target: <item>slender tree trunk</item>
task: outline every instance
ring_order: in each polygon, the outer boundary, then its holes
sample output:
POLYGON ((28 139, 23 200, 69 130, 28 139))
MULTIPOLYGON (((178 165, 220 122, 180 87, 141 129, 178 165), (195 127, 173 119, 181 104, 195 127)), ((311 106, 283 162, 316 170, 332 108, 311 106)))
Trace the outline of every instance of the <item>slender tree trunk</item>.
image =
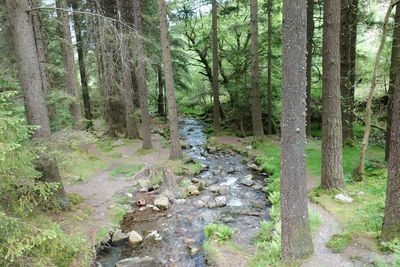
POLYGON ((364 134, 361 146, 360 155, 360 162, 356 170, 354 171, 353 180, 357 181, 361 181, 365 173, 365 166, 366 154, 368 145, 371 126, 372 108, 372 103, 376 87, 377 81, 377 76, 380 68, 380 64, 381 56, 385 43, 387 35, 387 31, 388 23, 390 16, 392 8, 392 1, 388 0, 388 8, 385 17, 382 31, 381 42, 376 55, 375 65, 372 77, 370 90, 368 96, 366 107, 365 126, 364 134))
POLYGON ((394 26, 393 37, 391 57, 390 80, 389 88, 388 93, 388 100, 389 98, 387 109, 387 115, 386 120, 387 124, 386 135, 386 140, 385 159, 387 160, 389 159, 390 143, 390 139, 392 119, 392 115, 393 97, 395 86, 395 81, 396 75, 399 70, 400 58, 400 4, 397 4, 396 9, 396 13, 394 21, 394 26))
MULTIPOLYGON (((102 89, 102 94, 104 98, 104 116, 105 120, 108 125, 108 134, 112 137, 117 137, 118 130, 117 115, 115 106, 118 101, 117 98, 118 97, 114 89, 114 85, 112 79, 114 68, 113 56, 111 52, 107 49, 106 37, 104 32, 105 26, 104 18, 98 17, 96 20, 94 34, 96 38, 97 51, 98 59, 98 63, 100 82, 102 89)), ((100 0, 95 0, 95 9, 98 14, 101 14, 100 0)))
POLYGON ((340 50, 341 56, 341 81, 342 111, 342 128, 343 142, 353 139, 353 112, 354 101, 355 71, 356 41, 357 29, 357 0, 341 0, 341 46, 340 50))
POLYGON ((308 137, 311 137, 311 125, 312 113, 311 104, 312 98, 311 94, 312 82, 312 69, 313 47, 314 25, 314 0, 307 0, 307 68, 306 72, 307 80, 307 97, 306 104, 307 108, 306 123, 306 133, 308 137))
POLYGON ((307 31, 306 1, 298 0, 283 0, 283 66, 282 121, 281 126, 282 134, 281 179, 281 231, 282 235, 281 240, 282 260, 286 262, 303 258, 313 253, 313 247, 308 215, 306 185, 306 161, 305 152, 306 134, 305 130, 306 112, 306 53, 307 31))
MULTIPOLYGON (((64 67, 64 72, 67 85, 67 93, 74 99, 70 105, 70 110, 72 115, 74 119, 74 125, 75 129, 80 130, 84 129, 82 122, 82 116, 80 104, 80 100, 78 95, 77 80, 75 68, 74 56, 74 52, 71 39, 70 25, 68 13, 64 11, 58 10, 57 15, 60 21, 61 50, 63 55, 64 67)), ((67 9, 66 0, 56 0, 56 4, 57 8, 67 9)))
MULTIPOLYGON (((14 47, 18 64, 20 82, 24 99, 25 112, 28 124, 41 127, 33 132, 32 138, 40 140, 48 140, 50 137, 50 130, 47 110, 45 105, 42 78, 40 71, 39 59, 35 45, 35 41, 33 27, 31 23, 32 19, 26 11, 30 9, 28 4, 28 0, 7 0, 6 2, 14 43, 14 47)), ((36 163, 36 169, 42 172, 42 179, 46 182, 55 182, 59 184, 58 189, 54 192, 54 196, 62 208, 67 208, 69 204, 59 173, 57 164, 54 159, 43 153, 41 153, 36 163)))
MULTIPOLYGON (((45 94, 49 92, 50 90, 50 86, 47 69, 46 68, 46 46, 45 41, 43 37, 43 31, 42 22, 39 15, 38 11, 37 10, 32 12, 32 18, 34 30, 35 40, 37 50, 38 54, 39 60, 40 71, 42 79, 42 86, 45 93, 45 94)), ((34 7, 38 7, 39 5, 38 1, 36 0, 31 0, 31 6, 34 7)))
POLYGON ((163 116, 165 115, 164 104, 164 82, 162 74, 162 68, 161 64, 157 64, 157 68, 158 84, 158 96, 157 107, 159 116, 163 116))
MULTIPOLYGON (((78 59, 80 75, 81 86, 82 90, 82 95, 84 107, 84 111, 86 122, 86 129, 93 129, 93 124, 92 120, 93 118, 91 110, 89 91, 88 82, 88 78, 86 68, 85 58, 84 43, 82 36, 82 21, 76 13, 73 17, 74 21, 74 26, 77 45, 78 59)), ((72 1, 72 6, 73 10, 77 11, 79 10, 78 5, 78 0, 72 1)))
POLYGON ((180 141, 179 132, 177 111, 175 94, 174 89, 174 85, 172 65, 170 53, 170 45, 168 37, 168 26, 166 12, 166 7, 165 0, 157 0, 158 4, 158 10, 160 21, 160 31, 162 51, 163 60, 166 85, 166 93, 168 108, 169 123, 171 140, 171 148, 170 159, 174 160, 183 158, 182 151, 180 141))
POLYGON ((213 63, 212 85, 213 89, 213 121, 214 135, 218 135, 220 128, 220 111, 219 88, 219 63, 218 40, 218 21, 217 9, 218 9, 216 0, 212 0, 212 41, 213 63))
POLYGON ((323 94, 322 98, 323 102, 322 107, 323 112, 322 117, 322 160, 321 187, 329 189, 338 189, 344 186, 343 164, 342 153, 342 130, 341 107, 340 84, 340 5, 334 0, 326 0, 324 3, 324 22, 323 45, 323 94))
POLYGON ((273 119, 272 108, 272 97, 273 99, 272 92, 272 10, 273 4, 272 0, 267 0, 267 9, 268 31, 267 35, 268 47, 268 58, 267 63, 268 67, 267 80, 267 89, 268 99, 267 103, 268 107, 268 133, 270 136, 273 132, 273 127, 272 123, 273 119))
POLYGON ((130 61, 130 57, 127 38, 125 38, 125 32, 123 28, 122 21, 122 5, 121 0, 116 0, 116 3, 119 23, 118 23, 120 39, 120 53, 122 72, 122 95, 124 96, 125 112, 126 119, 127 137, 131 139, 139 139, 140 137, 137 126, 135 115, 135 110, 133 102, 133 88, 131 72, 130 68, 131 66, 130 61))
POLYGON ((352 0, 351 10, 350 15, 352 19, 351 23, 350 46, 350 81, 351 87, 350 87, 349 110, 349 126, 350 124, 349 131, 349 136, 354 137, 353 127, 355 119, 355 115, 354 111, 355 105, 355 98, 356 76, 356 66, 357 44, 357 40, 358 18, 358 0, 352 0))
POLYGON ((136 54, 138 58, 136 69, 136 74, 138 85, 140 105, 142 124, 143 146, 144 149, 152 149, 151 134, 151 120, 149 112, 148 101, 148 93, 146 75, 146 67, 144 51, 144 43, 142 33, 142 28, 141 5, 141 0, 133 0, 133 11, 134 21, 136 32, 139 36, 135 39, 137 40, 136 47, 136 54))
POLYGON ((252 111, 253 133, 254 136, 261 136, 264 134, 261 113, 261 104, 259 84, 259 67, 258 44, 258 0, 251 0, 251 5, 250 9, 251 13, 251 56, 252 68, 251 66, 252 72, 252 111))
POLYGON ((394 93, 392 101, 393 107, 392 112, 391 139, 389 153, 388 182, 387 185, 386 202, 384 216, 384 220, 381 237, 383 241, 389 241, 400 238, 400 72, 396 71, 396 83, 394 87, 394 93))

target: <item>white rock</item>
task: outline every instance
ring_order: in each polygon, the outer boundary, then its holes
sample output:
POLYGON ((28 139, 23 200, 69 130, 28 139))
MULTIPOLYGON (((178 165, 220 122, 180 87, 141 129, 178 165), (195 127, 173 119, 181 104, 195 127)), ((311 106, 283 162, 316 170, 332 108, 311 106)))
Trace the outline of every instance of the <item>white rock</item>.
POLYGON ((200 200, 199 200, 195 202, 195 206, 198 208, 202 208, 206 205, 204 201, 200 200))
POLYGON ((181 204, 185 204, 186 200, 184 199, 177 199, 176 202, 176 204, 181 205, 181 204))
POLYGON ((168 209, 169 205, 169 201, 168 197, 164 196, 165 195, 161 195, 154 200, 154 205, 161 209, 161 210, 165 210, 168 209))
POLYGON ((343 194, 337 194, 335 197, 335 199, 339 200, 346 203, 350 203, 354 201, 353 200, 351 197, 346 196, 343 194))
POLYGON ((134 245, 139 243, 143 241, 143 239, 141 235, 135 231, 134 230, 132 231, 127 235, 129 235, 128 242, 130 245, 134 245))
POLYGON ((111 240, 112 240, 113 243, 119 242, 124 240, 128 238, 128 234, 124 233, 119 229, 115 231, 113 235, 111 240))
POLYGON ((219 196, 215 198, 216 205, 219 207, 221 207, 226 206, 227 202, 226 197, 224 196, 219 196))

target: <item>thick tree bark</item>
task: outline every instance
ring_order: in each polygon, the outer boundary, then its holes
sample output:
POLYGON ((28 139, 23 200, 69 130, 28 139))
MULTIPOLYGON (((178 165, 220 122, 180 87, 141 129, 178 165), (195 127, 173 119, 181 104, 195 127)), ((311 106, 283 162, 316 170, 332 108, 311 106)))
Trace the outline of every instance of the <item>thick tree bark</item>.
POLYGON ((353 139, 353 122, 354 113, 353 109, 354 105, 354 90, 355 82, 353 77, 355 77, 355 63, 357 26, 357 0, 341 0, 341 42, 340 46, 341 60, 341 85, 340 83, 342 102, 342 128, 343 142, 353 139))
MULTIPOLYGON (((91 110, 90 98, 89 91, 88 82, 88 78, 86 68, 85 58, 84 43, 82 36, 82 21, 76 13, 73 17, 74 21, 74 26, 77 45, 78 59, 81 85, 83 102, 84 106, 84 111, 86 122, 86 129, 93 129, 93 124, 92 120, 93 118, 91 110)), ((78 5, 78 0, 72 1, 72 6, 73 10, 77 11, 79 10, 78 5)))
MULTIPOLYGON (((39 61, 40 70, 42 81, 42 86, 45 93, 45 94, 49 92, 50 90, 50 86, 47 69, 46 68, 46 44, 43 35, 43 31, 42 22, 39 15, 37 10, 31 13, 32 15, 32 19, 34 30, 35 40, 39 61)), ((36 0, 31 0, 30 2, 32 7, 38 7, 39 5, 38 1, 36 0)))
POLYGON ((119 23, 118 23, 120 39, 120 53, 122 73, 122 95, 124 96, 126 127, 126 133, 128 138, 133 139, 139 139, 140 137, 137 126, 135 115, 135 109, 133 101, 133 85, 131 73, 130 53, 129 52, 128 41, 125 37, 125 32, 123 28, 122 21, 122 5, 121 0, 116 0, 116 3, 119 23))
POLYGON ((158 4, 158 10, 160 21, 160 31, 162 51, 163 60, 166 85, 166 93, 168 108, 169 123, 171 140, 171 148, 170 159, 174 160, 183 158, 182 151, 180 141, 179 132, 177 111, 175 94, 174 89, 174 85, 172 65, 170 53, 170 45, 168 37, 168 26, 166 12, 166 7, 165 0, 157 0, 158 4))
POLYGON ((164 82, 162 74, 162 68, 161 64, 157 64, 157 68, 158 84, 158 97, 157 104, 158 114, 159 116, 163 116, 165 115, 164 102, 164 82))
POLYGON ((391 58, 390 79, 389 83, 388 98, 389 99, 387 108, 387 112, 386 123, 387 121, 386 138, 385 160, 389 160, 390 142, 390 138, 392 119, 392 115, 393 97, 395 86, 395 81, 396 75, 399 70, 400 58, 400 4, 397 4, 396 9, 396 14, 394 20, 394 26, 391 58))
POLYGON ((385 17, 382 31, 381 42, 376 55, 375 65, 372 76, 370 90, 368 96, 366 107, 365 126, 364 134, 361 146, 360 155, 360 162, 356 170, 354 171, 353 180, 357 181, 361 181, 365 173, 365 164, 367 148, 369 143, 369 138, 371 126, 372 108, 372 104, 375 91, 377 83, 377 78, 380 67, 380 62, 382 53, 386 40, 388 23, 390 16, 392 8, 392 1, 388 0, 388 8, 385 17))
POLYGON ((307 0, 307 68, 306 72, 307 80, 307 96, 306 105, 307 109, 306 124, 306 133, 308 137, 311 137, 311 127, 312 111, 311 106, 312 98, 311 94, 312 80, 312 69, 313 47, 314 25, 314 0, 307 0))
POLYGON ((213 93, 213 122, 214 134, 217 135, 220 130, 220 111, 219 88, 219 63, 218 40, 218 27, 217 2, 216 0, 212 0, 212 41, 213 63, 212 83, 213 93))
MULTIPOLYGON (((79 96, 78 95, 77 81, 74 58, 74 52, 72 44, 69 18, 68 14, 64 11, 58 10, 57 15, 60 22, 61 51, 63 56, 64 66, 64 72, 66 81, 67 89, 67 93, 74 99, 70 105, 70 110, 72 115, 74 119, 74 125, 75 129, 80 130, 84 129, 82 122, 82 116, 79 96)), ((56 4, 57 8, 63 9, 67 9, 67 5, 66 0, 56 0, 56 4)))
POLYGON ((310 229, 307 203, 306 180, 306 159, 305 152, 306 134, 305 130, 306 110, 306 56, 307 26, 306 1, 298 0, 283 0, 283 12, 284 16, 283 25, 283 68, 282 121, 281 125, 282 133, 282 139, 281 146, 282 150, 281 163, 281 218, 282 228, 281 247, 282 251, 281 255, 283 262, 292 261, 303 258, 313 253, 313 247, 310 229))
POLYGON ((136 32, 139 36, 135 39, 137 40, 136 47, 136 54, 138 58, 137 65, 135 69, 139 94, 140 106, 142 122, 142 126, 143 146, 144 149, 152 149, 151 134, 151 120, 149 112, 148 101, 148 92, 146 74, 146 67, 144 51, 144 43, 142 33, 141 1, 142 0, 133 0, 133 13, 134 21, 136 32))
MULTIPOLYGON (((50 130, 47 110, 45 105, 42 79, 40 71, 39 60, 35 45, 35 41, 33 27, 31 18, 26 11, 29 10, 28 0, 7 0, 6 2, 14 43, 14 48, 18 64, 20 82, 24 99, 25 112, 28 124, 41 127, 32 133, 32 138, 42 140, 46 140, 50 138, 50 130)), ((59 174, 57 165, 54 159, 49 159, 47 155, 42 154, 37 161, 36 168, 41 171, 45 182, 55 182, 59 184, 58 189, 54 192, 54 196, 63 209, 68 207, 69 203, 59 174)))
POLYGON ((267 77, 267 87, 268 101, 267 99, 268 118, 267 127, 268 133, 270 136, 273 132, 273 127, 272 123, 273 119, 272 102, 273 95, 272 97, 272 9, 273 5, 272 0, 267 0, 267 15, 268 31, 267 35, 268 49, 268 53, 267 66, 268 70, 267 77))
POLYGON ((323 83, 322 108, 323 112, 322 117, 322 160, 321 187, 329 189, 338 189, 344 186, 343 164, 342 151, 342 131, 341 108, 340 83, 340 5, 334 0, 326 0, 324 3, 324 22, 323 45, 323 83))
POLYGON ((396 71, 396 83, 394 87, 393 104, 392 114, 393 116, 391 131, 391 138, 389 154, 388 181, 387 185, 386 202, 384 216, 384 220, 381 237, 383 241, 390 241, 397 238, 400 239, 400 72, 396 71))
POLYGON ((251 45, 252 81, 252 111, 253 133, 254 136, 261 136, 264 134, 263 129, 262 119, 261 112, 261 104, 259 84, 259 67, 258 44, 258 0, 251 0, 251 8, 250 6, 251 14, 251 45))

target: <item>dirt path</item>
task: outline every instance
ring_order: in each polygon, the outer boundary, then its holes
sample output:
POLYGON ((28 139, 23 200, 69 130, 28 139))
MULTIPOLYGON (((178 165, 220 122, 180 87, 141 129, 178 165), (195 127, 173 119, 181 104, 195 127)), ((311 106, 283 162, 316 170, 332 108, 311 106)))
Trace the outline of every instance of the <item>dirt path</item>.
MULTIPOLYGON (((115 148, 115 151, 121 153, 122 157, 117 159, 101 159, 110 161, 110 167, 106 170, 101 171, 93 176, 86 182, 66 185, 66 191, 69 193, 76 193, 83 197, 84 201, 77 210, 70 212, 66 217, 76 215, 78 218, 84 209, 90 208, 90 216, 84 220, 79 220, 77 228, 87 229, 88 238, 93 242, 96 234, 99 230, 105 227, 111 226, 111 220, 109 212, 112 206, 116 201, 115 196, 128 193, 134 182, 132 177, 127 178, 123 177, 111 177, 111 172, 116 168, 122 164, 143 164, 146 166, 152 165, 158 162, 168 159, 169 154, 169 150, 162 147, 161 142, 162 137, 156 135, 152 138, 154 149, 144 153, 137 153, 141 147, 141 143, 137 142, 126 145, 122 145, 115 148)), ((64 225, 68 222, 68 218, 57 218, 61 221, 64 221, 64 225)), ((74 226, 67 226, 71 229, 74 226)))

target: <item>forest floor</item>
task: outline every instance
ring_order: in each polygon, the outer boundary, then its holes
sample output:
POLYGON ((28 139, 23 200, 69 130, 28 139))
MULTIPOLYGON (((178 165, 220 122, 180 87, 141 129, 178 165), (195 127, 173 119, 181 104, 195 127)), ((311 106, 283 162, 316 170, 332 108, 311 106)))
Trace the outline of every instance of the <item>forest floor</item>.
MULTIPOLYGON (((90 155, 90 159, 81 171, 86 177, 80 180, 67 179, 66 188, 67 192, 79 195, 84 199, 70 211, 55 216, 55 220, 62 225, 67 232, 84 234, 93 246, 107 238, 112 229, 118 228, 120 222, 125 213, 130 209, 130 203, 135 182, 133 176, 145 167, 163 164, 168 164, 169 149, 165 144, 165 138, 157 134, 152 136, 154 148, 148 151, 141 150, 141 141, 114 140, 115 143, 107 153, 95 146, 86 149, 90 155)), ((345 216, 348 220, 343 220, 341 213, 346 205, 336 202, 333 197, 322 193, 316 196, 312 194, 319 185, 319 178, 314 171, 319 166, 309 166, 307 188, 310 193, 309 207, 320 215, 321 223, 317 231, 313 236, 315 254, 303 262, 300 266, 324 266, 328 267, 347 266, 371 266, 377 257, 387 262, 391 258, 379 252, 376 238, 363 234, 352 234, 351 240, 340 252, 336 252, 326 246, 334 235, 343 235, 349 232, 347 224, 353 217, 345 216)), ((240 138, 228 136, 221 136, 216 138, 218 144, 234 147, 247 153, 251 157, 264 156, 265 150, 251 147, 253 138, 240 138)), ((276 136, 266 137, 268 144, 278 148, 280 139, 276 136)), ((69 173, 77 174, 81 172, 75 169, 83 165, 78 164, 75 168, 70 166, 69 170, 64 172, 65 177, 69 173)), ((227 250, 222 256, 221 263, 225 262, 223 258, 228 257, 231 251, 227 250)), ((254 252, 248 252, 242 253, 244 258, 250 258, 254 252)), ((359 209, 358 202, 347 206, 355 205, 359 209)), ((354 212, 353 208, 349 209, 354 212)))

